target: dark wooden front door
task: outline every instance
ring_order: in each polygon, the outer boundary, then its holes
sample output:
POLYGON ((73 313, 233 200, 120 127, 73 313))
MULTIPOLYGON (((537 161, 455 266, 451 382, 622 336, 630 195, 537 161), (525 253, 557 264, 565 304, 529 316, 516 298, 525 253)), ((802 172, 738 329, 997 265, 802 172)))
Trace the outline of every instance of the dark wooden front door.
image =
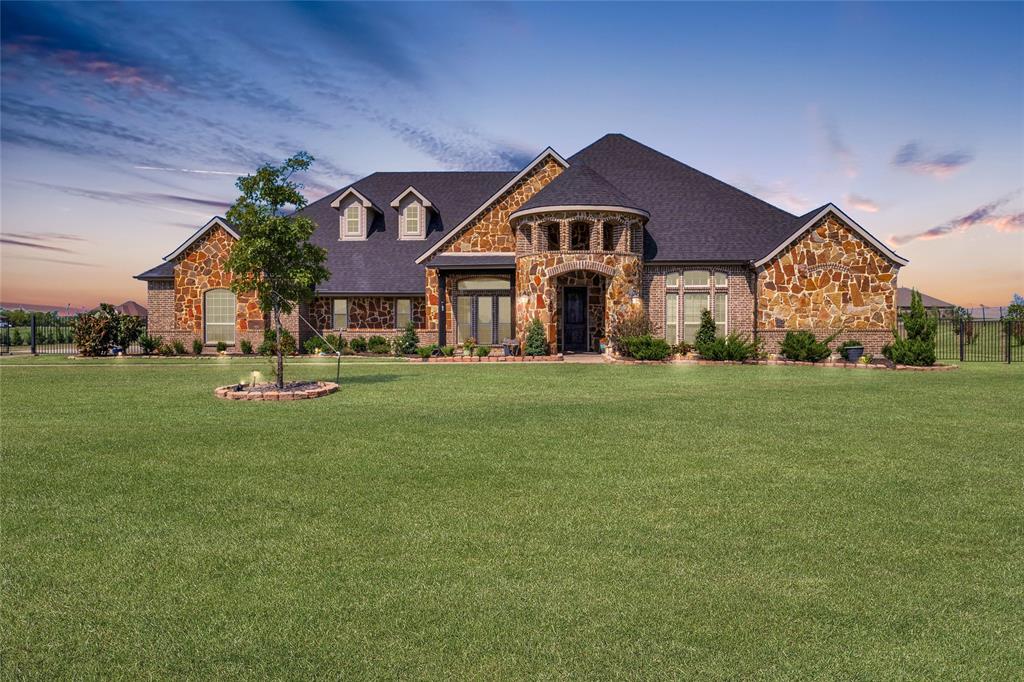
POLYGON ((564 291, 564 297, 563 344, 565 352, 588 352, 587 307, 587 289, 583 287, 566 287, 564 291))

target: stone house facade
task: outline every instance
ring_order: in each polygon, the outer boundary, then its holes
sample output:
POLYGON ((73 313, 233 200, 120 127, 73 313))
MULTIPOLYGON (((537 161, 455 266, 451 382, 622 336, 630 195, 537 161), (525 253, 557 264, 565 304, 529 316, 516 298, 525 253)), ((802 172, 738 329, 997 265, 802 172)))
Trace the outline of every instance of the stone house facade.
MULTIPOLYGON (((607 135, 566 160, 549 147, 520 171, 374 173, 311 204, 301 211, 319 226, 310 241, 327 250, 330 276, 285 322, 301 342, 318 332, 345 336, 396 335, 412 321, 423 343, 458 344, 470 338, 483 345, 497 345, 510 338, 522 339, 531 320, 539 319, 555 352, 595 352, 623 315, 640 308, 647 312, 657 333, 672 342, 693 340, 702 310, 710 310, 721 334, 736 332, 759 340, 767 352, 775 352, 786 331, 807 329, 823 337, 841 330, 840 339, 857 338, 874 354, 889 340, 896 321, 897 275, 905 261, 831 202, 801 216, 790 214, 624 136, 607 135)), ((172 339, 258 343, 268 323, 251 295, 232 295, 223 265, 237 234, 225 220, 214 217, 153 269, 136 276, 149 284, 150 333, 172 339)))

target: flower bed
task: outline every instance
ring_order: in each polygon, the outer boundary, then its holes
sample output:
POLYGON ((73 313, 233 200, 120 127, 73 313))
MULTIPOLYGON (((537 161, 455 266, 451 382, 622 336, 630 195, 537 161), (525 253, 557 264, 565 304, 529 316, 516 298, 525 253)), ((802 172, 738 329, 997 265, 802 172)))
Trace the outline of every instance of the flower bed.
POLYGON ((515 356, 492 355, 483 357, 472 356, 430 357, 428 363, 483 363, 506 362, 561 362, 565 358, 561 355, 535 356, 515 356))
POLYGON ((219 398, 230 400, 265 401, 283 401, 320 398, 337 391, 339 387, 337 383, 331 382, 318 381, 316 382, 296 382, 287 384, 283 390, 278 389, 276 385, 271 383, 255 384, 236 384, 215 388, 214 395, 219 398))
POLYGON ((924 371, 945 371, 958 369, 958 365, 948 365, 938 364, 931 366, 920 366, 894 365, 888 362, 880 363, 855 363, 842 360, 817 362, 797 361, 782 359, 768 359, 750 360, 741 362, 731 361, 717 361, 687 358, 675 360, 674 364, 709 365, 776 365, 820 367, 869 370, 924 371))

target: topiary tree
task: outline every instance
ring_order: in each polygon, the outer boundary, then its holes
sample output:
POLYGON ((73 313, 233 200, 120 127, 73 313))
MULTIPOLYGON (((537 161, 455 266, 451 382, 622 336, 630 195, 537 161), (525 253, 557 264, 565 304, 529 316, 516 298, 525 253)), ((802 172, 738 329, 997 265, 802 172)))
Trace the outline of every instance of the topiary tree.
POLYGON ((523 353, 528 356, 540 356, 547 355, 549 350, 543 325, 538 318, 534 318, 528 326, 523 353))
POLYGON ((898 329, 893 329, 894 341, 884 349, 885 357, 897 364, 919 366, 932 366, 936 359, 936 340, 937 320, 926 311, 919 292, 915 289, 912 293, 910 310, 902 318, 906 339, 900 336, 898 329))
POLYGON ((240 237, 234 245, 225 267, 232 275, 231 290, 237 293, 255 292, 261 309, 272 316, 273 329, 282 342, 276 345, 276 382, 279 389, 284 388, 283 342, 285 338, 280 315, 291 313, 295 302, 310 300, 316 285, 328 277, 329 273, 323 265, 327 251, 308 242, 317 225, 309 218, 296 213, 308 204, 301 192, 302 185, 291 179, 294 173, 308 170, 314 158, 305 152, 300 152, 279 166, 263 165, 254 174, 239 178, 235 184, 242 194, 227 212, 227 218, 239 231, 240 237), (286 213, 287 207, 293 207, 297 212, 286 213))
POLYGON ((700 354, 704 356, 704 348, 715 341, 717 328, 711 312, 705 308, 701 313, 701 321, 695 339, 695 346, 700 354))

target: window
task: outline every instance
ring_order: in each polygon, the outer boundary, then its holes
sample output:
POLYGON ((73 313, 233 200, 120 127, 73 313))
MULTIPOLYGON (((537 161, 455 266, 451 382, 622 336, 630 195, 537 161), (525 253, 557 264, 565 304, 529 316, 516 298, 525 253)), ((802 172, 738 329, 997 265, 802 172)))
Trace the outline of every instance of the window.
POLYGON ((697 331, 700 325, 701 317, 701 313, 709 307, 708 295, 704 293, 688 293, 684 295, 684 333, 683 337, 686 342, 691 343, 695 342, 697 331))
POLYGON ((678 271, 672 271, 665 274, 665 286, 668 288, 678 288, 679 284, 680 277, 678 271))
POLYGON ((668 293, 666 296, 666 307, 665 336, 667 341, 671 344, 676 344, 678 341, 677 331, 678 319, 678 293, 668 293))
POLYGON ((607 251, 615 251, 614 234, 615 225, 608 223, 604 223, 602 227, 602 250, 607 251))
POLYGON ((236 313, 236 302, 235 295, 228 289, 212 289, 205 293, 204 317, 206 342, 211 343, 224 342, 230 344, 234 344, 234 336, 236 313))
POLYGON ((570 249, 576 251, 585 251, 590 249, 590 225, 586 223, 578 222, 570 225, 570 249))
POLYGON ((457 288, 461 291, 484 290, 510 290, 511 286, 508 279, 492 277, 476 277, 459 280, 457 288))
POLYGON ((345 237, 357 237, 361 235, 361 207, 357 204, 351 204, 345 211, 345 237))
POLYGON ((348 303, 347 299, 342 298, 333 300, 333 329, 347 329, 349 325, 348 322, 348 303))
POLYGON ((728 280, 727 273, 722 271, 716 271, 714 274, 714 284, 716 288, 724 288, 728 286, 728 280))
POLYGON ((396 328, 401 329, 405 329, 405 328, 411 320, 411 299, 396 299, 396 328))
POLYGON ((421 208, 419 204, 413 203, 405 207, 404 218, 404 234, 408 236, 415 236, 420 234, 420 212, 421 208))
POLYGON ((470 296, 459 296, 457 300, 457 309, 456 313, 457 319, 457 343, 463 343, 473 336, 472 311, 474 301, 474 297, 470 296))
POLYGON ((687 270, 684 275, 684 287, 709 287, 709 271, 705 270, 687 270))
POLYGON ((723 336, 727 334, 728 294, 724 292, 717 292, 716 290, 714 304, 714 318, 716 325, 716 336, 723 336))
POLYGON ((512 337, 511 322, 511 298, 507 296, 502 296, 497 298, 498 310, 497 342, 501 342, 512 337))
POLYGON ((560 225, 556 223, 555 224, 551 224, 546 227, 547 233, 547 248, 551 251, 556 251, 560 250, 560 225))

